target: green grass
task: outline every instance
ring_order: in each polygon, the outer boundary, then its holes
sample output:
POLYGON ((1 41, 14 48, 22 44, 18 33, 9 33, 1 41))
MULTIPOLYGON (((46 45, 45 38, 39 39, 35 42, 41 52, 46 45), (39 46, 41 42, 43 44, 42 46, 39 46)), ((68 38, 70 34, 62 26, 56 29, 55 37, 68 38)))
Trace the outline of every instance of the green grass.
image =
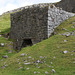
MULTIPOLYGON (((57 34, 52 36, 48 39, 36 44, 37 45, 34 45, 30 47, 31 46, 22 49, 19 53, 13 53, 9 54, 9 53, 5 51, 8 49, 10 49, 6 44, 5 47, 0 47, 0 56, 0 60, 4 58, 1 57, 2 55, 6 55, 6 54, 10 57, 6 59, 3 60, 5 61, 0 61, 0 74, 1 75, 46 75, 44 71, 48 71, 50 73, 48 74, 47 75, 50 75, 75 75, 75 64, 72 62, 75 62, 75 52, 71 52, 75 50, 75 36, 72 36, 72 35, 68 37, 61 35, 60 34, 67 32, 67 31, 68 29, 70 33, 71 32, 75 30, 75 28, 72 28, 72 26, 75 25, 75 24, 71 24, 73 23, 71 22, 75 22, 75 16, 71 18, 62 23, 60 26, 55 29, 55 31, 57 34), (33 63, 29 65, 25 65, 23 60, 27 60, 29 62, 36 62, 34 61, 39 60, 44 61, 45 59, 45 62, 41 64, 42 63, 38 63, 38 66, 40 66, 40 68, 37 68, 37 65, 34 63, 33 63), (7 67, 3 69, 1 67, 4 65, 8 65, 7 67), (65 54, 63 54, 63 50, 64 51, 66 50, 69 52, 65 54), (24 53, 28 55, 21 57, 21 54, 24 53), (52 73, 51 70, 54 69, 55 69, 56 73, 52 73), (39 72, 41 73, 37 74, 39 73, 34 74, 34 71, 39 72), (61 29, 66 28, 67 30, 63 30, 61 29), (67 40, 67 42, 64 42, 64 40, 67 40), (40 58, 41 55, 44 58, 40 58), (19 68, 19 67, 24 67, 20 69, 19 68), (30 56, 33 58, 28 58, 30 56), (18 61, 21 63, 19 65, 18 61), (34 60, 31 59, 34 58, 34 60), (53 62, 53 64, 50 63, 53 62), (29 68, 29 70, 26 69, 29 68), (55 59, 53 58, 56 57, 55 59), (3 63, 6 62, 5 64, 3 63), (16 59, 20 59, 18 60, 16 59), (49 67, 50 66, 52 67, 49 67)), ((0 28, 3 32, 4 34, 6 30, 7 32, 8 31, 7 29, 11 28, 10 27, 10 21, 9 23, 6 27, 2 28, 3 27, 1 26, 0 26, 1 28, 0 28)), ((5 37, 0 37, 0 43, 2 42, 10 44, 11 40, 10 42, 9 40, 4 38, 5 37)), ((5 19, 7 16, 9 15, 5 15, 5 19)), ((4 18, 5 22, 7 22, 7 18, 6 21, 4 18)), ((0 23, 2 25, 4 24, 0 23)), ((5 23, 4 25, 5 27, 5 23)), ((1 18, 2 20, 2 17, 1 18)), ((11 45, 12 47, 12 44, 11 45)))

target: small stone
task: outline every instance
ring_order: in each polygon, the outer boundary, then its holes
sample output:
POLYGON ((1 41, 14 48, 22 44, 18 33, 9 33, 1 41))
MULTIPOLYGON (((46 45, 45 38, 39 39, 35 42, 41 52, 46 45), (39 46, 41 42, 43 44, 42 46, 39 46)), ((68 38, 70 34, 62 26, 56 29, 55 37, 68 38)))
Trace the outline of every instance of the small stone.
POLYGON ((3 61, 3 59, 0 60, 3 61))
POLYGON ((53 58, 55 59, 57 57, 54 56, 53 58))
POLYGON ((1 47, 4 47, 4 43, 1 43, 1 47))
POLYGON ((28 58, 32 58, 30 55, 28 58))
POLYGON ((34 74, 36 74, 36 71, 34 71, 34 74))
POLYGON ((25 56, 25 53, 22 53, 21 55, 22 57, 25 56))
POLYGON ((53 64, 52 61, 51 64, 53 64))
POLYGON ((26 65, 32 64, 29 62, 27 63, 23 63, 26 65))
POLYGON ((44 57, 40 56, 41 59, 44 57))
POLYGON ((61 29, 64 30, 68 30, 65 28, 61 29))
POLYGON ((8 57, 7 55, 5 55, 1 57, 5 58, 9 58, 8 57))
POLYGON ((71 54, 72 56, 74 55, 72 54, 71 54))
POLYGON ((26 69, 29 70, 29 68, 26 69))
POLYGON ((0 36, 1 38, 1 34, 0 36))
POLYGON ((64 42, 67 42, 67 40, 64 40, 64 42))
POLYGON ((24 67, 19 67, 19 69, 22 69, 24 67))
POLYGON ((65 54, 69 52, 66 50, 62 52, 65 54))
POLYGON ((53 68, 51 72, 55 73, 56 72, 53 68))
POLYGON ((45 70, 45 74, 48 74, 47 70, 46 72, 45 70))

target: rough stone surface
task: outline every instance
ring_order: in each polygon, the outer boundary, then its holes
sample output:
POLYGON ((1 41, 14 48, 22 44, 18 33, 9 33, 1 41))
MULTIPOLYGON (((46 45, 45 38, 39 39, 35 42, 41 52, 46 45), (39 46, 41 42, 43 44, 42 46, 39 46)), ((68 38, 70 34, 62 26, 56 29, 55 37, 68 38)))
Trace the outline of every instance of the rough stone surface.
POLYGON ((61 7, 62 9, 66 11, 75 13, 75 0, 62 0, 54 5, 58 6, 56 7, 61 7))
POLYGON ((11 14, 11 30, 10 37, 15 40, 14 45, 14 49, 22 50, 21 49, 22 47, 26 47, 26 46, 30 45, 30 46, 37 43, 50 37, 52 33, 53 33, 55 28, 59 26, 60 24, 61 23, 65 20, 75 15, 73 13, 69 13, 65 11, 61 10, 63 9, 56 8, 53 4, 49 6, 47 5, 43 5, 39 4, 41 5, 34 5, 27 7, 26 7, 21 11, 11 14))
POLYGON ((9 58, 8 57, 7 55, 5 55, 1 57, 5 58, 9 58))

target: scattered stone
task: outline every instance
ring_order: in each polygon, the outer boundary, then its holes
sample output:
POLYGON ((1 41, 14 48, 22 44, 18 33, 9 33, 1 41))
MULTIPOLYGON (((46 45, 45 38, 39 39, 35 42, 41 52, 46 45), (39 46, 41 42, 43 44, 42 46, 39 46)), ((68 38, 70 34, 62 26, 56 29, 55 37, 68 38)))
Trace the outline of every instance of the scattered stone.
POLYGON ((26 69, 29 70, 29 68, 26 69))
POLYGON ((34 62, 36 63, 44 63, 42 61, 38 60, 36 61, 34 62))
POLYGON ((12 53, 13 51, 12 50, 8 50, 8 53, 12 53))
POLYGON ((0 60, 3 61, 3 59, 0 60))
POLYGON ((1 43, 1 47, 4 47, 4 43, 1 43))
POLYGON ((71 28, 74 28, 74 26, 71 26, 71 28))
POLYGON ((24 67, 19 67, 19 69, 22 69, 24 67))
POLYGON ((36 74, 36 71, 34 71, 34 74, 36 74))
POLYGON ((27 60, 24 60, 24 62, 27 62, 27 60))
POLYGON ((40 56, 41 59, 44 57, 40 56))
POLYGON ((64 40, 64 42, 67 42, 67 40, 64 40))
POLYGON ((21 57, 25 56, 25 53, 23 53, 22 52, 21 57))
POLYGON ((65 28, 61 29, 64 30, 68 30, 65 28))
POLYGON ((0 36, 1 38, 1 34, 0 36))
POLYGON ((9 58, 8 57, 7 55, 5 55, 1 57, 5 58, 9 58))
POLYGON ((49 63, 54 64, 52 62, 49 63))
POLYGON ((32 64, 29 62, 27 63, 23 63, 26 65, 32 64))
POLYGON ((74 55, 72 54, 71 54, 72 56, 74 55))
POLYGON ((74 52, 75 52, 75 51, 71 51, 74 52))
POLYGON ((54 73, 56 72, 53 68, 51 72, 54 73))
POLYGON ((46 72, 45 70, 45 74, 48 74, 47 70, 46 72))
POLYGON ((55 59, 57 57, 54 56, 53 58, 55 59))
POLYGON ((32 58, 30 55, 28 58, 32 58))
POLYGON ((65 33, 61 35, 65 35, 67 37, 71 35, 69 32, 65 32, 65 33))
POLYGON ((75 64, 75 61, 72 63, 75 64))
POLYGON ((6 65, 5 65, 1 67, 3 69, 8 66, 6 65))
POLYGON ((62 52, 65 54, 69 52, 66 50, 62 52))

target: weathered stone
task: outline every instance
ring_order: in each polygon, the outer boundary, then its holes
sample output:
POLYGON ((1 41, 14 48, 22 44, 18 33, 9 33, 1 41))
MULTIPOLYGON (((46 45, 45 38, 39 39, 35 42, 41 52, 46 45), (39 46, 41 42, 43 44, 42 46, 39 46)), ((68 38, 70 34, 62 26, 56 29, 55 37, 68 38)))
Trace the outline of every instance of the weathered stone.
POLYGON ((1 43, 1 47, 4 47, 4 43, 1 43))
POLYGON ((62 52, 65 54, 69 52, 66 50, 62 52))
MULTIPOLYGON (((69 13, 61 9, 59 9, 52 4, 48 6, 48 4, 46 5, 41 4, 39 5, 28 6, 23 9, 21 9, 23 10, 12 14, 11 15, 11 28, 10 37, 15 40, 14 45, 14 49, 22 50, 20 49, 27 46, 32 46, 32 45, 42 41, 43 40, 44 40, 50 37, 52 33, 53 33, 55 28, 59 26, 63 21, 75 15, 75 14, 71 13, 69 13)), ((68 34, 66 34, 66 36, 71 36, 68 34)))
POLYGON ((22 53, 21 55, 22 57, 25 56, 25 53, 22 53))
POLYGON ((56 72, 53 68, 51 72, 53 73, 57 73, 56 72))
POLYGON ((8 55, 3 55, 5 56, 1 56, 4 58, 8 58, 8 55))
POLYGON ((45 74, 48 74, 48 71, 45 71, 45 74))
POLYGON ((27 63, 23 63, 26 65, 32 64, 29 62, 27 63))

